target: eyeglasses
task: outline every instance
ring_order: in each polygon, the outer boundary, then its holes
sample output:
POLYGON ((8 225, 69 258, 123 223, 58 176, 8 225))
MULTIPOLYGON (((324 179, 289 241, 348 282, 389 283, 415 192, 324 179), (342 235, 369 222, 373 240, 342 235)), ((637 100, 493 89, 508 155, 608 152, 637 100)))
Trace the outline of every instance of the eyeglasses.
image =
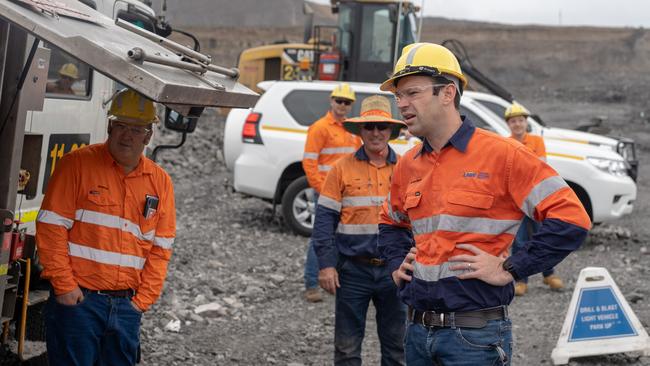
POLYGON ((343 104, 347 106, 351 105, 353 102, 351 100, 341 99, 335 99, 335 102, 338 104, 343 104))
POLYGON ((121 122, 113 121, 111 125, 113 129, 114 129, 118 131, 123 132, 128 130, 132 135, 137 136, 143 136, 152 131, 152 129, 139 126, 131 126, 121 122))
POLYGON ((373 131, 375 128, 379 131, 383 131, 389 128, 389 123, 377 122, 373 122, 375 123, 364 123, 362 127, 363 129, 369 131, 373 131))
POLYGON ((393 93, 395 98, 398 103, 403 100, 404 101, 409 101, 418 98, 424 90, 431 88, 439 87, 449 85, 451 84, 431 84, 427 85, 414 86, 407 88, 402 91, 396 91, 393 93))

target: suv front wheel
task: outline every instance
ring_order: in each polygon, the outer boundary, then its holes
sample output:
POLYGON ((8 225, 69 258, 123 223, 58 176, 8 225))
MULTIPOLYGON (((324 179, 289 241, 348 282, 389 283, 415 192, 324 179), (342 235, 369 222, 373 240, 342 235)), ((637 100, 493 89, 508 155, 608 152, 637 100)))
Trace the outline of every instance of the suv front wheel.
POLYGON ((295 233, 299 235, 309 237, 311 234, 314 222, 315 216, 314 190, 309 185, 305 176, 302 176, 291 183, 285 191, 282 197, 282 212, 286 225, 295 233))

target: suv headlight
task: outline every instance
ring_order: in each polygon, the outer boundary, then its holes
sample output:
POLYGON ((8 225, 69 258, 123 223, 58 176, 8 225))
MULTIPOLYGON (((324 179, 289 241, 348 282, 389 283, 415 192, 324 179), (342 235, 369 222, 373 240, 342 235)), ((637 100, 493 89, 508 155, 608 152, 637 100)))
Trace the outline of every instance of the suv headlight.
POLYGON ((615 160, 603 158, 595 157, 587 157, 586 160, 594 166, 599 169, 607 173, 611 174, 615 176, 628 176, 627 168, 628 170, 628 165, 625 161, 621 160, 615 160))

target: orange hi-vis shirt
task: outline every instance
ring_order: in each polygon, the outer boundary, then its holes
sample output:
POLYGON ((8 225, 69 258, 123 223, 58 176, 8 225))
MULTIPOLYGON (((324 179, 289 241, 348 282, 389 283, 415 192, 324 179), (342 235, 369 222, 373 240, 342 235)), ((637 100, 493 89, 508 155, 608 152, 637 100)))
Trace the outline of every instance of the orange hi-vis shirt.
POLYGON ((37 231, 36 238, 41 262, 44 266, 43 277, 49 279, 57 296, 71 291, 78 286, 93 290, 111 290, 134 289, 136 293, 132 300, 140 309, 145 310, 156 301, 162 290, 175 236, 175 216, 174 193, 171 178, 162 168, 143 156, 135 170, 127 175, 110 154, 107 145, 103 143, 89 146, 67 154, 59 162, 49 182, 44 200, 36 222, 37 231), (148 217, 144 216, 146 195, 158 197, 159 202, 155 211, 150 211, 148 217))
POLYGON ((318 258, 320 268, 336 267, 340 255, 348 257, 362 256, 375 258, 379 256, 377 248, 378 223, 382 205, 390 187, 390 181, 394 167, 398 159, 398 155, 389 147, 385 165, 379 167, 371 164, 363 146, 356 153, 340 158, 328 174, 322 191, 319 197, 314 228, 311 236, 318 258))
POLYGON ((468 311, 509 304, 513 296, 513 285, 493 286, 477 279, 460 280, 457 276, 468 270, 450 270, 449 257, 470 252, 456 248, 459 243, 471 244, 492 255, 506 255, 524 215, 542 222, 540 229, 523 251, 512 256, 513 268, 521 278, 552 267, 580 245, 591 225, 590 220, 576 195, 555 170, 532 154, 526 147, 515 141, 475 127, 465 118, 463 123, 446 146, 437 154, 426 141, 407 152, 395 167, 390 192, 380 218, 379 249, 391 272, 397 269, 410 249, 413 239, 418 250, 414 264, 413 279, 399 290, 403 301, 419 310, 447 312, 468 311))
POLYGON ((362 144, 361 139, 357 136, 346 131, 341 123, 337 122, 329 110, 326 115, 314 123, 309 128, 302 163, 303 168, 310 186, 318 192, 320 192, 324 183, 327 173, 332 167, 336 161, 347 154, 353 154, 362 144))
POLYGON ((517 140, 512 134, 510 137, 521 143, 525 146, 534 154, 542 160, 546 162, 546 150, 544 142, 543 137, 526 133, 522 141, 517 140))

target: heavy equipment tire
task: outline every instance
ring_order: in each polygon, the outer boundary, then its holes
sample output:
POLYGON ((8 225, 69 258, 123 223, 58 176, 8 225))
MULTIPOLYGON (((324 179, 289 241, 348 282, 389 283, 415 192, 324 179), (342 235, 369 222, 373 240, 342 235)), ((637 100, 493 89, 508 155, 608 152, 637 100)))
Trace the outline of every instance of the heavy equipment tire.
POLYGON ((315 205, 312 200, 314 191, 309 185, 305 176, 301 176, 289 184, 282 197, 282 213, 286 226, 295 233, 302 236, 309 237, 312 231, 315 215, 315 205))

